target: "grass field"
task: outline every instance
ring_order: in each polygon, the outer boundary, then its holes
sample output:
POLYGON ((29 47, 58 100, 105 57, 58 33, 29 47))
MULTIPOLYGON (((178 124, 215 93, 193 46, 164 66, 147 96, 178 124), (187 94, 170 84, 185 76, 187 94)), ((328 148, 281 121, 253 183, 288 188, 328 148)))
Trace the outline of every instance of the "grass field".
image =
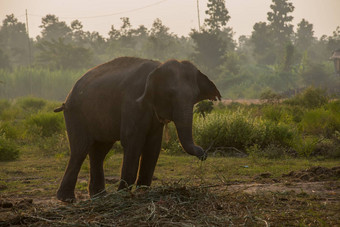
POLYGON ((106 158, 105 166, 107 196, 90 200, 87 191, 89 164, 87 159, 81 169, 76 187, 77 203, 67 204, 57 201, 55 195, 66 166, 69 155, 68 143, 62 113, 56 114, 51 111, 61 103, 29 97, 12 100, 0 100, 0 226, 24 225, 35 226, 232 226, 340 226, 340 100, 329 101, 320 90, 310 90, 303 94, 280 103, 270 97, 258 104, 247 105, 233 102, 227 105, 221 103, 214 105, 214 110, 203 117, 195 110, 193 130, 195 142, 205 148, 209 148, 209 158, 203 162, 183 152, 178 142, 174 125, 169 125, 166 138, 157 164, 152 187, 117 192, 120 175, 120 168, 123 155, 121 146, 116 145, 106 158))
POLYGON ((144 190, 134 190, 130 192, 116 192, 122 158, 122 154, 113 154, 105 161, 105 170, 107 182, 108 195, 104 198, 90 201, 87 194, 87 184, 89 164, 87 159, 81 170, 76 188, 78 202, 74 204, 64 204, 55 200, 55 194, 67 161, 67 156, 56 157, 40 156, 33 151, 27 150, 18 161, 1 163, 0 172, 0 199, 2 206, 0 210, 0 226, 8 226, 14 224, 23 224, 41 226, 49 224, 87 226, 116 225, 120 226, 149 225, 187 226, 210 225, 222 226, 234 224, 239 225, 275 226, 280 225, 309 225, 316 226, 340 224, 340 169, 339 160, 295 159, 272 160, 260 158, 210 157, 205 162, 200 162, 194 157, 186 155, 173 155, 161 154, 156 170, 152 187, 144 190), (292 170, 296 173, 286 177, 292 170), (300 170, 310 170, 304 172, 300 170))

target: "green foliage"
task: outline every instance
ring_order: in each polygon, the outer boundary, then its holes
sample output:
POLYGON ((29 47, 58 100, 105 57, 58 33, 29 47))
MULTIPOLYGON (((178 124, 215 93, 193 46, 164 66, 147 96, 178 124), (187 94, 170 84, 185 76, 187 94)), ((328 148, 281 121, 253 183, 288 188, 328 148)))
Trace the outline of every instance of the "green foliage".
POLYGON ((251 146, 247 149, 247 153, 253 158, 258 158, 277 159, 282 159, 286 157, 287 155, 287 151, 288 151, 286 147, 278 146, 280 145, 270 144, 266 147, 262 149, 256 144, 252 145, 254 146, 251 146))
POLYGON ((172 123, 170 123, 165 126, 163 134, 163 138, 162 147, 166 154, 174 154, 178 153, 182 151, 182 147, 179 142, 175 125, 172 123))
POLYGON ((225 6, 225 1, 223 0, 208 0, 207 7, 209 8, 205 12, 209 17, 205 19, 205 23, 209 29, 211 31, 222 30, 226 25, 230 18, 229 13, 225 6))
POLYGON ((210 113, 213 109, 213 103, 212 101, 204 100, 200 102, 195 106, 195 107, 194 113, 197 113, 204 117, 205 117, 205 115, 210 113))
POLYGON ((328 103, 329 99, 328 95, 327 95, 325 90, 319 88, 309 87, 302 93, 292 98, 285 101, 286 104, 303 106, 307 108, 317 108, 328 103))
POLYGON ((63 116, 62 114, 58 114, 51 112, 50 113, 40 112, 41 113, 33 114, 25 121, 28 132, 35 136, 40 135, 44 137, 48 137, 52 136, 57 133, 61 133, 65 128, 64 123, 63 116))
POLYGON ((10 106, 11 105, 9 101, 4 99, 1 99, 0 102, 0 115, 6 108, 7 110, 10 106))
POLYGON ((213 141, 213 147, 233 147, 243 150, 250 146, 257 144, 262 147, 265 147, 271 144, 275 144, 283 146, 287 146, 292 143, 294 136, 294 131, 287 125, 283 124, 277 124, 260 119, 262 118, 253 117, 246 111, 239 109, 238 111, 232 112, 226 112, 222 114, 218 113, 208 115, 205 119, 197 117, 194 122, 195 141, 199 144, 206 148, 210 146, 213 141))
POLYGON ((59 38, 58 40, 46 41, 48 40, 41 41, 38 46, 39 52, 38 57, 37 55, 37 60, 39 64, 52 69, 80 69, 89 67, 91 65, 92 55, 91 51, 87 49, 82 47, 78 47, 71 44, 67 44, 63 39, 59 38))
POLYGON ((317 108, 319 109, 310 110, 305 113, 299 125, 304 133, 329 137, 333 135, 335 131, 340 131, 340 112, 333 111, 327 110, 323 108, 317 108))
POLYGON ((312 136, 307 136, 303 137, 297 138, 296 137, 295 142, 293 145, 294 149, 297 151, 300 156, 304 157, 308 157, 312 154, 315 149, 317 145, 320 140, 318 137, 312 136))
POLYGON ((42 109, 47 103, 47 101, 43 99, 39 98, 31 97, 22 97, 24 98, 19 98, 16 102, 17 105, 21 108, 26 111, 36 112, 42 109))
POLYGON ((270 23, 270 28, 272 29, 274 41, 276 44, 278 46, 288 41, 290 37, 293 32, 293 25, 289 23, 293 20, 293 16, 288 15, 293 12, 295 7, 294 8, 293 3, 292 3, 287 0, 272 0, 272 5, 270 5, 271 10, 273 11, 267 13, 267 18, 270 23))
POLYGON ((274 92, 271 90, 267 90, 263 92, 260 95, 260 99, 265 102, 270 104, 279 103, 282 98, 282 95, 279 94, 274 92))
POLYGON ((3 138, 5 137, 0 136, 0 161, 11 161, 15 160, 19 158, 19 151, 14 141, 3 138))
POLYGON ((8 99, 11 98, 15 98, 25 96, 32 96, 46 99, 51 100, 64 100, 70 90, 76 81, 84 72, 83 70, 76 71, 70 70, 56 70, 52 71, 47 68, 22 68, 16 68, 10 72, 0 69, 0 80, 4 82, 4 86, 0 85, 0 97, 8 99))
POLYGON ((264 118, 270 120, 274 122, 278 122, 280 121, 283 114, 283 109, 281 107, 277 106, 268 105, 262 108, 262 113, 264 118))
POLYGON ((0 121, 0 137, 2 137, 6 139, 14 140, 18 140, 23 135, 23 131, 21 127, 17 125, 10 121, 0 121))

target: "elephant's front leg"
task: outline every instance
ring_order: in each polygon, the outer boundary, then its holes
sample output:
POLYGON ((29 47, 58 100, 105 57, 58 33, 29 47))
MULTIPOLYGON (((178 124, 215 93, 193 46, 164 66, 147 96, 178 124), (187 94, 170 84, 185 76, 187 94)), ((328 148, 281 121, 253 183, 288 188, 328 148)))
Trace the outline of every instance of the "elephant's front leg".
MULTIPOLYGON (((133 127, 122 128, 123 132, 121 134, 121 143, 124 149, 124 153, 123 162, 121 170, 121 181, 118 190, 126 188, 134 184, 135 183, 138 170, 140 157, 144 146, 147 130, 147 126, 141 125, 141 124, 137 126, 133 127)), ((146 122, 141 121, 144 123, 146 122)))
POLYGON ((123 162, 121 170, 121 181, 119 185, 118 190, 124 189, 129 187, 135 183, 138 169, 140 156, 142 149, 143 144, 139 141, 131 140, 128 145, 123 145, 124 149, 124 153, 123 162))
POLYGON ((146 186, 150 186, 152 181, 152 179, 161 148, 162 137, 163 133, 163 125, 158 122, 156 122, 154 127, 150 130, 150 133, 149 133, 142 151, 140 163, 139 174, 137 182, 137 186, 145 185, 146 186))

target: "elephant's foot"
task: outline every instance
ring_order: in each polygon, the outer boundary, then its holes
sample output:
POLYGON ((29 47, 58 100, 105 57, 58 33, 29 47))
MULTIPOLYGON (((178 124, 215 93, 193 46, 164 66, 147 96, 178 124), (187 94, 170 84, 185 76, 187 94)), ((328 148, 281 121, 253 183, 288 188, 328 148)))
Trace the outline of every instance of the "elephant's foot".
POLYGON ((73 190, 72 192, 66 191, 62 191, 64 190, 59 189, 57 193, 57 199, 63 202, 72 203, 76 201, 76 200, 73 190))

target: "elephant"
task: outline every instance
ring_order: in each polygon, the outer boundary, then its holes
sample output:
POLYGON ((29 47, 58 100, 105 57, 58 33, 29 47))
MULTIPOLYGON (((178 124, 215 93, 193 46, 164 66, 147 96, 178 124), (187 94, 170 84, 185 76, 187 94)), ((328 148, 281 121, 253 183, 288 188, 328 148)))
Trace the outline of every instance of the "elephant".
POLYGON ((89 193, 91 198, 105 192, 105 183, 103 163, 105 157, 116 141, 120 141, 124 151, 121 172, 121 180, 117 190, 129 188, 133 185, 142 186, 150 186, 160 151, 164 125, 171 121, 174 122, 179 140, 183 148, 188 154, 196 156, 201 160, 205 160, 207 156, 205 151, 201 147, 194 144, 192 134, 193 107, 195 103, 205 99, 216 100, 221 100, 221 95, 213 82, 190 62, 186 61, 169 60, 163 63, 151 60, 131 57, 120 57, 91 69, 79 79, 71 90, 62 106, 54 110, 54 112, 63 111, 70 148, 70 157, 64 175, 57 192, 57 198, 62 201, 75 201, 74 189, 81 166, 85 159, 89 154, 90 168, 89 193))

